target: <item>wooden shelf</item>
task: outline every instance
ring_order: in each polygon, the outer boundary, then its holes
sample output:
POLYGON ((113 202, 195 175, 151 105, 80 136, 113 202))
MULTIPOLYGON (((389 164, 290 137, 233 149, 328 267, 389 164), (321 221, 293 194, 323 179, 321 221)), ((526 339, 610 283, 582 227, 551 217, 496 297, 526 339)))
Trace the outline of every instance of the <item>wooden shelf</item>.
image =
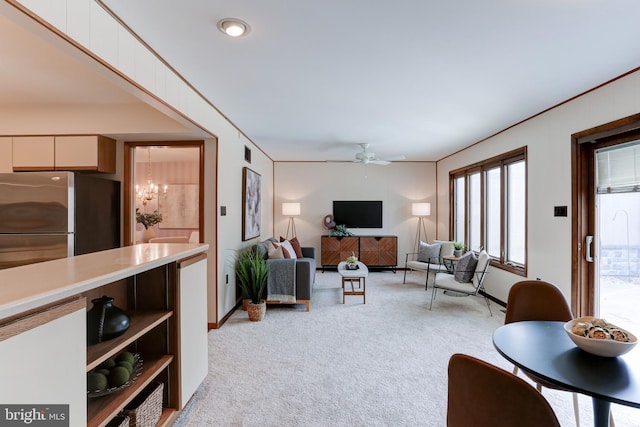
POLYGON ((122 335, 107 341, 92 345, 87 348, 87 372, 95 368, 102 362, 115 355, 124 349, 130 344, 173 315, 173 311, 144 311, 130 314, 130 328, 122 335))
MULTIPOLYGON (((147 360, 146 361, 143 354, 143 371, 134 383, 127 387, 112 394, 97 398, 92 399, 88 399, 87 422, 87 427, 102 427, 107 425, 111 420, 115 416, 129 403, 169 365, 174 359, 173 355, 165 355, 159 358, 147 360)), ((167 412, 166 416, 170 418, 171 412, 175 412, 175 409, 169 408, 164 408, 162 413, 167 412)))
POLYGON ((179 415, 178 411, 171 408, 163 408, 163 410, 160 419, 156 425, 156 427, 160 427, 171 426, 175 421, 179 415))

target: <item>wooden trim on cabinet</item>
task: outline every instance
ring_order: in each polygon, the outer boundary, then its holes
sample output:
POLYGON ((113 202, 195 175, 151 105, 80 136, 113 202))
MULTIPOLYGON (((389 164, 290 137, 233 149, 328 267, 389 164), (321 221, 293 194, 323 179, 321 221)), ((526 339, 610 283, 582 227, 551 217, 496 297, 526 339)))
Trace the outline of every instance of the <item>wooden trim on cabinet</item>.
POLYGON ((0 326, 0 342, 18 335, 79 310, 86 309, 86 299, 83 297, 76 297, 76 298, 56 303, 48 307, 38 309, 26 315, 21 315, 0 326))

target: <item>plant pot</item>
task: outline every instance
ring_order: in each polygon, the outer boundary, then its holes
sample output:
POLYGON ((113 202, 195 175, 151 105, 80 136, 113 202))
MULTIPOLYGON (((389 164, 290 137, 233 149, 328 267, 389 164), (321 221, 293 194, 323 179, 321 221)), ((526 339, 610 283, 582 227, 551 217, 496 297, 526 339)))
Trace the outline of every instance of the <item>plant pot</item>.
POLYGON ((263 320, 266 312, 266 302, 262 301, 262 302, 257 304, 249 302, 247 306, 247 310, 250 321, 259 321, 263 320))
POLYGON ((453 252, 453 256, 456 257, 461 257, 462 255, 462 249, 455 249, 453 252))
POLYGON ((250 299, 246 298, 243 298, 242 301, 242 309, 243 311, 247 311, 249 302, 250 302, 250 299))
POLYGON ((148 228, 144 228, 146 229, 141 230, 141 238, 140 240, 145 243, 148 243, 149 239, 155 237, 155 231, 152 225, 148 228))

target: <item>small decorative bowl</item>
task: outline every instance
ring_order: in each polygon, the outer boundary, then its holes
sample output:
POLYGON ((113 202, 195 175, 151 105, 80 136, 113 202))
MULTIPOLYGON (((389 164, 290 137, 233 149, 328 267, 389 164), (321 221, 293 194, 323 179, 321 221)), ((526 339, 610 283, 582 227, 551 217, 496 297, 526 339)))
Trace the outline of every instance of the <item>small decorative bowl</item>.
POLYGON ((625 342, 608 339, 596 339, 578 335, 572 332, 572 329, 575 324, 581 322, 589 322, 597 318, 589 316, 578 318, 565 323, 564 327, 565 331, 571 340, 581 349, 587 352, 598 356, 607 357, 615 357, 623 355, 630 351, 636 346, 637 342, 636 336, 625 330, 617 327, 626 333, 630 340, 629 342, 625 342))

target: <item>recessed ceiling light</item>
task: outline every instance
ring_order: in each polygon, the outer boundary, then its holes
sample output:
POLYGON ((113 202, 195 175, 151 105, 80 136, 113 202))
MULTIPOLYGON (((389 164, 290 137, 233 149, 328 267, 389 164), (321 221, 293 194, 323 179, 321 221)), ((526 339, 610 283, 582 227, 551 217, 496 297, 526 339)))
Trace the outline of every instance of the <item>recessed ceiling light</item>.
POLYGON ((239 37, 244 35, 248 33, 250 29, 249 25, 245 22, 241 20, 234 18, 226 18, 218 21, 217 26, 219 30, 228 35, 234 37, 239 37))

